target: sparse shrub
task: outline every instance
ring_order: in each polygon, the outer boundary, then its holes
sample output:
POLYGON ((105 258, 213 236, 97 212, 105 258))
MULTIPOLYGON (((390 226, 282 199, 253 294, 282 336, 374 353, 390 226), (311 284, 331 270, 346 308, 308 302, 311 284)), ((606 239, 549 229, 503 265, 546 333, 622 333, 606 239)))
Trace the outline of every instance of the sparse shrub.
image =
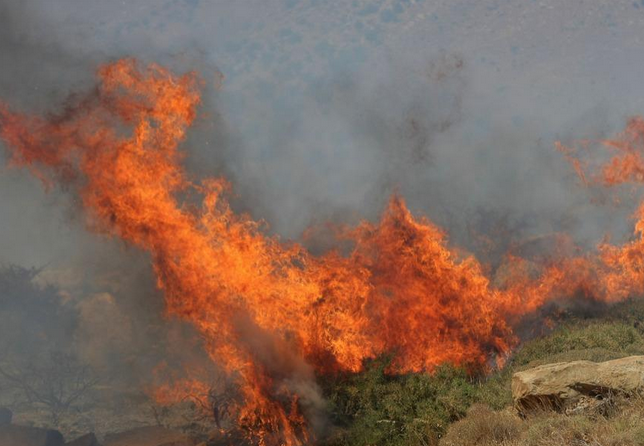
POLYGON ((468 411, 466 417, 450 426, 446 435, 440 442, 440 446, 478 446, 497 445, 518 440, 524 427, 523 421, 510 411, 506 410, 498 412, 494 411, 485 405, 479 404, 475 404, 468 411))
POLYGON ((21 395, 26 403, 43 405, 49 410, 53 424, 58 425, 61 416, 83 400, 96 385, 98 381, 88 366, 78 362, 74 356, 60 352, 50 353, 49 359, 44 359, 37 363, 28 363, 10 367, 4 366, 0 367, 0 378, 9 385, 13 386, 16 392, 21 395))
POLYGON ((522 439, 522 444, 526 446, 582 445, 595 446, 592 429, 594 425, 592 420, 584 416, 568 416, 552 413, 545 413, 537 417, 532 418, 527 421, 528 428, 522 439))

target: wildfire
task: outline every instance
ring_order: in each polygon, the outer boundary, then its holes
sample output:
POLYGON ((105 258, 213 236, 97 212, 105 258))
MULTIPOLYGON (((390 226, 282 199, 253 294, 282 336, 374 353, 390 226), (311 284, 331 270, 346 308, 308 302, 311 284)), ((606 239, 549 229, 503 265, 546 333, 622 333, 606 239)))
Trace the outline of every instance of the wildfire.
MULTIPOLYGON (((232 210, 226 198, 230 185, 222 177, 193 182, 182 168, 179 146, 196 116, 201 82, 194 72, 179 77, 157 65, 145 66, 131 58, 105 65, 98 70, 98 87, 55 116, 44 118, 21 115, 0 102, 0 134, 12 155, 11 164, 28 168, 48 185, 59 181, 77 186, 91 230, 120 238, 149 252, 169 313, 191 321, 204 338, 208 355, 236 381, 243 403, 236 409, 237 423, 258 444, 298 445, 309 441, 301 384, 317 373, 361 370, 364 360, 385 353, 394 354, 390 373, 430 371, 445 362, 484 370, 494 357, 500 364, 517 342, 512 326, 524 315, 534 311, 550 299, 581 293, 595 299, 615 301, 644 291, 644 206, 637 211, 636 239, 621 248, 601 244, 599 254, 565 259, 545 267, 535 276, 527 263, 515 258, 503 287, 492 286, 479 261, 450 249, 443 231, 427 219, 413 217, 400 196, 393 196, 377 223, 364 222, 342 234, 354 243, 348 256, 335 252, 315 257, 297 243, 286 243, 262 233, 259 223, 232 210)), ((606 184, 643 180, 644 120, 633 120, 623 136, 607 144, 619 152, 602 172, 606 184)))

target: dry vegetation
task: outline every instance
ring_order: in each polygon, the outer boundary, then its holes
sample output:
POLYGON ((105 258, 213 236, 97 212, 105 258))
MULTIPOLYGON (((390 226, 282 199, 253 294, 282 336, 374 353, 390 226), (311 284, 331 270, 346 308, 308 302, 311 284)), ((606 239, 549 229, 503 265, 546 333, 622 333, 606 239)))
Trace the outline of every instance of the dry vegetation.
POLYGON ((510 410, 494 411, 483 405, 476 405, 471 407, 466 417, 450 426, 446 435, 440 442, 440 446, 560 446, 564 445, 579 446, 635 446, 644 445, 644 401, 638 398, 618 401, 614 412, 607 416, 579 415, 571 416, 545 411, 525 419, 520 418, 510 410))
MULTIPOLYGON (((635 446, 644 445, 644 397, 616 399, 610 410, 602 415, 595 413, 580 414, 571 416, 547 411, 535 414, 525 419, 519 418, 510 405, 500 410, 494 410, 484 403, 471 406, 464 418, 450 425, 439 446, 635 446)), ((609 312, 589 320, 570 320, 549 335, 526 343, 515 355, 508 370, 519 370, 547 363, 584 359, 598 361, 608 360, 635 354, 644 354, 644 302, 632 301, 610 308, 609 312)))

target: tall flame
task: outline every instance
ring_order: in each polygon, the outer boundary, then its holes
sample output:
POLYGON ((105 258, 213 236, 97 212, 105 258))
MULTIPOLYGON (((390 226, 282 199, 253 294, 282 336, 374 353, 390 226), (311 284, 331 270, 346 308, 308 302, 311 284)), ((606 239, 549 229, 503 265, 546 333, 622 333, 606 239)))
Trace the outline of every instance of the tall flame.
MULTIPOLYGON (((547 267, 535 280, 519 258, 512 266, 507 287, 493 287, 476 258, 449 249, 444 232, 425 218, 414 218, 400 196, 393 196, 378 223, 364 222, 343 234, 354 242, 349 255, 333 252, 315 257, 297 243, 286 243, 263 234, 259 223, 232 210, 225 196, 230 187, 223 177, 192 181, 182 167, 179 146, 195 118, 200 101, 200 81, 193 72, 179 77, 157 65, 144 65, 131 58, 104 65, 98 71, 98 87, 54 117, 42 118, 23 115, 0 103, 0 134, 12 155, 11 164, 27 167, 48 185, 57 182, 76 184, 92 230, 120 238, 149 252, 160 288, 165 292, 167 311, 193 323, 205 340, 208 355, 238 383, 243 402, 237 413, 237 422, 257 444, 297 445, 310 441, 296 382, 316 372, 359 371, 365 359, 385 353, 394 354, 390 373, 428 371, 445 362, 484 370, 493 358, 500 362, 518 342, 511 328, 519 319, 553 297, 571 295, 580 290, 598 299, 617 300, 642 291, 644 280, 643 255, 644 208, 640 208, 636 228, 639 238, 621 248, 602 246, 599 255, 567 259, 547 267)), ((639 154, 644 136, 644 120, 633 121, 624 140, 611 144, 622 152, 603 171, 606 182, 641 181, 644 163, 639 154)))

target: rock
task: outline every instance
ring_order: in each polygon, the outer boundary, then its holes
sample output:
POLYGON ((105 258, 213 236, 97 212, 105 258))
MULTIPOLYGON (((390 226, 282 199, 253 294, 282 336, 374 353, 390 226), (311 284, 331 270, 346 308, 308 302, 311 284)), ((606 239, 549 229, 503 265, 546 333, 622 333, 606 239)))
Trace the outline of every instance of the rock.
POLYGON ((525 414, 531 411, 547 409, 568 413, 575 413, 581 411, 603 411, 612 404, 613 397, 617 395, 631 395, 644 390, 644 356, 632 356, 601 363, 586 361, 577 361, 544 365, 528 370, 515 373, 512 380, 512 392, 515 406, 521 414, 525 414))
POLYGON ((78 438, 72 441, 65 444, 65 446, 99 446, 99 444, 96 437, 93 433, 89 433, 78 438))
POLYGON ((185 434, 158 426, 150 426, 135 429, 115 434, 106 435, 103 445, 106 446, 194 446, 198 443, 185 434))
POLYGON ((12 415, 13 415, 11 410, 5 407, 0 407, 0 426, 11 424, 12 419, 12 415))
POLYGON ((0 445, 5 446, 64 446, 64 439, 61 433, 55 430, 41 428, 11 425, 0 426, 0 445))

